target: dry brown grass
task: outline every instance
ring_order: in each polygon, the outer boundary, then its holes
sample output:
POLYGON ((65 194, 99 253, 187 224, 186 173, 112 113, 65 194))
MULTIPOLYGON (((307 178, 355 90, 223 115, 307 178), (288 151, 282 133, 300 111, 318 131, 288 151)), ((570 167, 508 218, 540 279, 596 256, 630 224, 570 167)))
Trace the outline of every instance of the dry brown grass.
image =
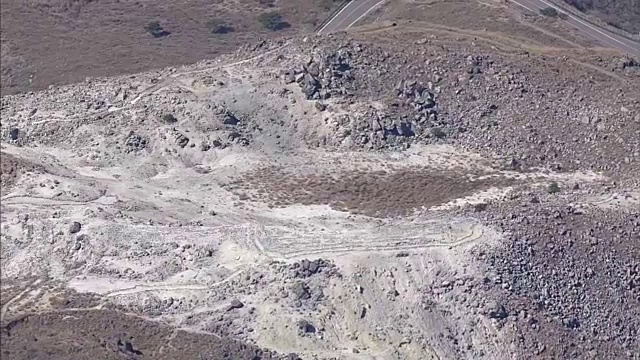
POLYGON ((391 20, 405 23, 410 22, 414 28, 422 27, 428 29, 455 30, 486 37, 496 37, 500 40, 510 38, 510 42, 516 42, 528 45, 560 47, 567 47, 567 43, 571 43, 577 46, 587 46, 592 44, 571 27, 562 22, 538 16, 526 17, 525 21, 519 19, 520 9, 507 6, 502 1, 484 1, 451 0, 447 1, 432 1, 390 2, 379 20, 391 20), (532 29, 531 24, 536 25, 532 29))
POLYGON ((256 0, 238 0, 234 1, 212 0, 135 1, 129 0, 0 0, 2 21, 2 94, 45 88, 52 84, 61 84, 82 81, 87 77, 106 76, 138 72, 150 69, 191 63, 235 50, 238 46, 248 43, 255 43, 258 38, 273 38, 288 34, 313 31, 314 27, 326 17, 334 4, 332 0, 280 0, 272 7, 268 2, 256 0), (275 32, 264 29, 257 20, 258 16, 267 11, 278 11, 291 26, 286 30, 275 32), (145 25, 154 20, 160 22, 163 28, 172 34, 156 39, 144 30, 145 25), (235 29, 229 34, 211 34, 210 23, 213 18, 223 20, 235 29))
POLYGON ((354 172, 349 173, 297 176, 277 169, 269 168, 256 171, 236 183, 240 186, 239 192, 252 194, 252 200, 265 202, 273 206, 283 206, 295 204, 311 205, 316 204, 330 205, 333 209, 379 217, 400 216, 409 214, 418 209, 432 207, 495 186, 507 186, 514 181, 499 177, 480 180, 470 180, 469 176, 461 172, 435 172, 429 169, 402 170, 398 171, 354 172))
POLYGON ((115 359, 194 359, 198 358, 215 359, 252 359, 257 354, 261 354, 260 359, 273 359, 279 357, 263 352, 255 347, 232 340, 205 334, 196 334, 174 329, 159 322, 151 321, 112 310, 82 310, 84 311, 56 312, 27 315, 2 326, 0 333, 2 343, 1 358, 6 359, 115 359), (129 340, 133 347, 132 351, 127 351, 125 344, 129 340))

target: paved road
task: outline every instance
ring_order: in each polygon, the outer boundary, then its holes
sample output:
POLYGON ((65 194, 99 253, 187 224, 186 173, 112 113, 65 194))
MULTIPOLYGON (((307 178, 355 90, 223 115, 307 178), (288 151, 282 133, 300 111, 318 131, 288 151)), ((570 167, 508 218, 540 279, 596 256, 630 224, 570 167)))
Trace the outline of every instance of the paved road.
POLYGON ((555 6, 546 0, 509 0, 512 2, 535 13, 539 13, 540 9, 551 7, 568 15, 566 21, 581 32, 585 36, 596 41, 605 46, 615 48, 625 53, 633 56, 637 58, 640 57, 640 43, 628 39, 620 36, 605 29, 592 24, 576 16, 567 13, 561 9, 555 6))
MULTIPOLYGON (((604 46, 615 48, 629 55, 640 58, 640 43, 628 39, 620 36, 605 29, 592 24, 571 14, 567 14, 566 21, 577 29, 585 36, 598 42, 604 46)), ((326 34, 337 31, 346 30, 355 24, 385 0, 352 0, 319 30, 317 34, 326 34)), ((509 0, 516 4, 535 13, 539 13, 542 8, 552 7, 561 12, 566 13, 546 0, 509 0)))
POLYGON ((352 26, 386 0, 353 0, 340 11, 319 30, 317 34, 326 34, 337 31, 346 30, 352 26))

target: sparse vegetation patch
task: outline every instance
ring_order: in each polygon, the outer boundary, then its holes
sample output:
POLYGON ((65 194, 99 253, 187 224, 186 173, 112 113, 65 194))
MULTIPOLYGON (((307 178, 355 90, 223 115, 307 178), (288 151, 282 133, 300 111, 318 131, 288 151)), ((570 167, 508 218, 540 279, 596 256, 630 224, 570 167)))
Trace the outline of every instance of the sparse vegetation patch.
POLYGON ((208 26, 212 34, 226 34, 234 31, 234 28, 230 25, 226 23, 222 20, 217 18, 214 18, 209 21, 208 26))
POLYGON ((145 30, 154 37, 157 38, 167 36, 171 33, 170 32, 166 31, 161 25, 159 21, 152 21, 145 25, 145 30))
POLYGON ((558 17, 559 15, 558 11, 555 9, 551 7, 548 7, 541 9, 540 12, 542 15, 550 17, 558 17))
POLYGON ((284 19, 282 15, 277 12, 268 12, 260 15, 258 19, 264 28, 274 31, 277 31, 289 28, 291 25, 284 19))

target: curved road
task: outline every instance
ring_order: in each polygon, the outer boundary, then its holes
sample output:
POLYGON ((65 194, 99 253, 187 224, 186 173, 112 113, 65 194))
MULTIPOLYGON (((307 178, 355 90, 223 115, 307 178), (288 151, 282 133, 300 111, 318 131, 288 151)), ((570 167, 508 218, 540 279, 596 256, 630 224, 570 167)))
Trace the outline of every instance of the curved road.
POLYGON ((318 32, 318 34, 325 34, 348 29, 386 0, 351 0, 348 4, 331 18, 318 32))
POLYGON ((541 9, 550 7, 555 9, 559 12, 568 15, 565 21, 578 30, 587 38, 595 40, 601 44, 611 48, 615 48, 626 54, 630 55, 637 58, 640 57, 640 43, 633 41, 590 23, 574 15, 570 14, 555 6, 547 0, 510 0, 515 4, 539 15, 541 9))
MULTIPOLYGON (((618 35, 588 22, 572 14, 567 14, 567 19, 561 20, 567 22, 578 30, 586 37, 592 39, 605 46, 617 49, 623 53, 640 59, 640 43, 631 40, 618 35)), ((318 34, 326 34, 338 31, 346 30, 354 25, 386 0, 351 0, 346 6, 332 17, 318 32, 318 34)), ((541 9, 549 7, 554 8, 560 12, 566 13, 551 3, 547 0, 509 0, 513 3, 534 13, 539 14, 541 9)))

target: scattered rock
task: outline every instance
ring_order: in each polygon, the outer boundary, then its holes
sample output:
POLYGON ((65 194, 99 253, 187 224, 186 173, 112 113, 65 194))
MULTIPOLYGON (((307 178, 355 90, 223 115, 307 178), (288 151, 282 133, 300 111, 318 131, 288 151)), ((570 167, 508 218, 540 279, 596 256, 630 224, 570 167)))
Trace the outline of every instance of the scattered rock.
POLYGON ((238 124, 240 121, 237 117, 230 112, 226 111, 223 117, 223 124, 228 125, 234 126, 238 124))
MULTIPOLYGON (((289 70, 288 73, 295 74, 293 79, 297 82, 306 98, 310 100, 326 99, 332 96, 345 94, 353 79, 351 72, 351 58, 349 53, 345 51, 339 50, 339 51, 323 55, 298 69, 289 70)), ((284 83, 290 83, 291 77, 287 76, 284 83)))
POLYGON ((9 136, 10 140, 15 141, 18 139, 19 135, 19 129, 17 128, 11 128, 10 133, 9 131, 9 136))
POLYGON ((230 310, 242 308, 244 305, 242 302, 236 299, 233 299, 230 303, 227 309, 228 311, 230 310))
POLYGON ((296 300, 303 300, 310 299, 311 295, 309 291, 309 288, 305 283, 301 282, 297 282, 292 288, 292 292, 296 300))
POLYGON ((209 151, 211 149, 211 145, 209 143, 205 142, 201 142, 200 146, 200 150, 204 152, 209 151))
POLYGON ((126 354, 133 355, 142 355, 141 351, 135 349, 131 341, 129 340, 118 339, 117 344, 117 346, 118 350, 126 354))
POLYGON ((302 319, 297 322, 297 323, 298 328, 302 334, 314 333, 316 332, 316 328, 306 320, 302 319))
POLYGON ((473 206, 474 210, 474 212, 481 212, 486 210, 488 205, 485 203, 478 203, 473 206))
POLYGON ((183 134, 177 131, 175 133, 176 144, 180 147, 182 148, 186 147, 189 142, 189 138, 187 137, 183 134))
POLYGON ((69 227, 69 232, 70 234, 74 234, 80 232, 82 226, 80 222, 74 221, 76 222, 71 223, 71 224, 69 227))
POLYGON ((178 119, 172 114, 165 114, 162 118, 162 123, 169 125, 170 125, 174 124, 178 122, 178 119))
POLYGON ((487 314, 490 318, 494 319, 498 319, 501 320, 507 318, 509 315, 505 307, 501 304, 497 302, 491 302, 487 307, 487 314))
POLYGON ((126 150, 126 152, 132 152, 139 151, 145 148, 147 144, 147 140, 141 136, 137 134, 136 134, 132 131, 125 142, 126 150))
POLYGON ((307 259, 304 259, 299 262, 293 263, 291 268, 294 272, 294 277, 302 278, 306 278, 323 271, 330 269, 334 270, 335 266, 328 261, 322 259, 318 259, 311 261, 307 259))

